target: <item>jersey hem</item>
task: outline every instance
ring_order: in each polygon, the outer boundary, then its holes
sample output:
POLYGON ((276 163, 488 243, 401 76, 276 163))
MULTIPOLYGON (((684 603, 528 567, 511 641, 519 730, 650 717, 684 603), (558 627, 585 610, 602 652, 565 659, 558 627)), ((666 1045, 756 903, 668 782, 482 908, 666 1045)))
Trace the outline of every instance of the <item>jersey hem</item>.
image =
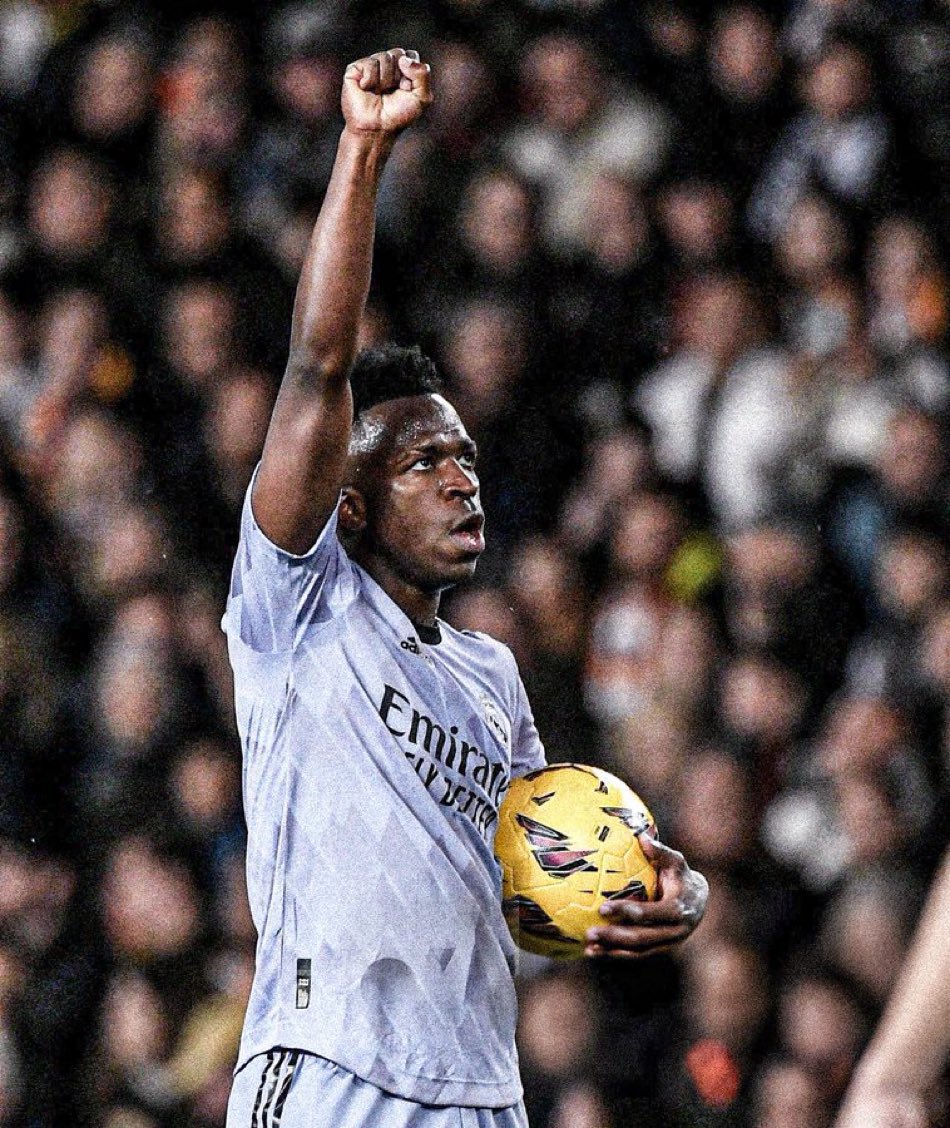
POLYGON ((315 1043, 303 1044, 296 1041, 276 1041, 242 1049, 233 1072, 235 1076, 254 1058, 275 1049, 293 1049, 324 1058, 383 1092, 424 1105, 494 1109, 504 1109, 516 1104, 523 1098, 523 1087, 519 1078, 514 1081, 460 1081, 448 1079, 420 1077, 386 1066, 384 1071, 363 1067, 347 1055, 315 1043))

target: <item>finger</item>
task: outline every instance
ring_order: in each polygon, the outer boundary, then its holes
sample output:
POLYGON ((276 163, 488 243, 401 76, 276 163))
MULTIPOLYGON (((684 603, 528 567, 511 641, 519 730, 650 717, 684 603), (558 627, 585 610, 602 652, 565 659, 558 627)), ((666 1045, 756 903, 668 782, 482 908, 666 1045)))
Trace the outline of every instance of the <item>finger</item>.
POLYGON ((651 927, 668 924, 682 923, 686 914, 679 898, 673 897, 655 902, 609 901, 600 906, 600 915, 612 922, 636 924, 651 927))
POLYGON ((411 89, 422 102, 426 103, 431 102, 430 77, 431 68, 428 64, 412 59, 406 55, 397 60, 401 74, 411 82, 411 89))
POLYGON ((659 839, 649 832, 642 832, 638 837, 642 851, 655 868, 685 868, 686 863, 683 854, 663 844, 659 839))
POLYGON ((649 929, 633 926, 611 925, 588 930, 586 937, 587 941, 605 948, 626 948, 640 950, 652 950, 657 947, 679 943, 690 933, 685 925, 668 925, 649 929))
POLYGON ((378 90, 380 83, 380 59, 376 56, 372 56, 360 61, 361 75, 359 86, 363 90, 378 90))
POLYGON ((588 944, 583 953, 594 959, 621 960, 649 960, 652 955, 659 955, 664 952, 670 952, 676 948, 676 944, 661 944, 654 948, 642 951, 625 948, 603 948, 598 944, 588 944))
POLYGON ((388 53, 392 61, 393 73, 392 80, 392 84, 394 88, 404 89, 403 83, 404 79, 401 71, 399 67, 399 59, 407 56, 409 53, 402 48, 393 48, 388 53))
POLYGON ((392 90, 399 84, 399 73, 396 60, 403 54, 402 49, 393 49, 379 54, 380 69, 380 89, 385 92, 392 90), (401 54, 396 54, 397 50, 401 54))
POLYGON ((607 949, 588 953, 593 957, 598 958, 631 960, 645 959, 673 950, 675 944, 665 944, 649 950, 607 949))
POLYGON ((609 925, 597 926, 587 931, 586 940, 605 946, 652 947, 660 944, 674 943, 686 938, 690 929, 684 924, 669 924, 650 928, 632 925, 609 925))
MULTIPOLYGON (((398 59, 397 62, 397 67, 401 76, 399 82, 399 89, 405 91, 412 91, 412 80, 403 73, 401 68, 398 67, 398 59)), ((419 55, 418 51, 410 50, 403 52, 403 57, 407 58, 410 62, 419 62, 419 55)))

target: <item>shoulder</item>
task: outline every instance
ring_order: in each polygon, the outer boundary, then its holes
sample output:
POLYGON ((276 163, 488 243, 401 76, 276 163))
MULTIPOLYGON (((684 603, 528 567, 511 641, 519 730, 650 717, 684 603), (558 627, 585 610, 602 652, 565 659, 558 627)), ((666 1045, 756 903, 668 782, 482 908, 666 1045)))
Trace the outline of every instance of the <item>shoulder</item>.
POLYGON ((458 629, 440 620, 440 626, 445 640, 456 650, 464 654, 467 659, 495 672, 504 674, 506 678, 518 676, 517 662, 511 650, 506 644, 483 632, 458 629))
POLYGON ((444 637, 459 647, 476 654, 499 657, 506 656, 508 661, 514 662, 513 654, 508 646, 495 638, 483 632, 456 628, 440 618, 439 625, 444 637))

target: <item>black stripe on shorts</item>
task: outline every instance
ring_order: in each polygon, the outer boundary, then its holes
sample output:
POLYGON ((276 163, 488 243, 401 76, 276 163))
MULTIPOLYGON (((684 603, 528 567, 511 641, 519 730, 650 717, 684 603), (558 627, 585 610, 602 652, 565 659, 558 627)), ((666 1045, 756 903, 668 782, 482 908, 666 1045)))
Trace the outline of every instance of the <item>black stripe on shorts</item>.
POLYGON ((300 1056, 300 1051, 293 1051, 290 1056, 288 1069, 281 1084, 274 1109, 273 1128, 278 1128, 282 1116, 283 1110, 297 1067, 300 1056))
POLYGON ((300 1056, 300 1051, 281 1050, 277 1051, 273 1050, 268 1052, 257 1093, 251 1119, 251 1128, 274 1128, 278 1126, 300 1056))

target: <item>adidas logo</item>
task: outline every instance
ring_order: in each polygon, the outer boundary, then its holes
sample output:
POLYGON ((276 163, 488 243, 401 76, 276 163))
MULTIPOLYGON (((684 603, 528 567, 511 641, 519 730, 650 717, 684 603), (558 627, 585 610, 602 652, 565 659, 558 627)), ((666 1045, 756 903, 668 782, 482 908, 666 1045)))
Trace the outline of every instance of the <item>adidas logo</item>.
POLYGON ((400 643, 401 648, 420 656, 422 652, 416 640, 412 635, 408 639, 404 639, 400 643))

